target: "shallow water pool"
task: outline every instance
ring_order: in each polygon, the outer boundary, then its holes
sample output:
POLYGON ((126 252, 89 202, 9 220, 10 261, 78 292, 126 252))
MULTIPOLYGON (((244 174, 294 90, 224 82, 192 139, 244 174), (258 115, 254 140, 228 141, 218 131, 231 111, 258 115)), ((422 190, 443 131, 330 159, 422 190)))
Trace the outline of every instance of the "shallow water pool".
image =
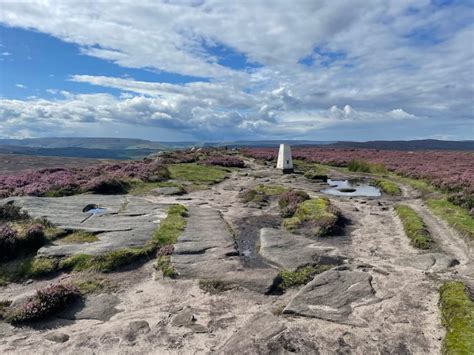
POLYGON ((325 194, 339 196, 358 196, 373 197, 377 197, 381 196, 381 192, 379 188, 372 186, 367 183, 361 182, 352 182, 349 180, 336 180, 328 179, 327 183, 331 186, 320 191, 325 194))

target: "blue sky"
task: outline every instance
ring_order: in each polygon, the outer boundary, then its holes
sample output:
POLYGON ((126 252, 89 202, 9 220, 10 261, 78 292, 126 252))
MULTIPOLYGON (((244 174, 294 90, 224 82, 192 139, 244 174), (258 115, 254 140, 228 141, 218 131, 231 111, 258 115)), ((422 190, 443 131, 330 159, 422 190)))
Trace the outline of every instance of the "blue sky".
POLYGON ((474 8, 469 1, 380 1, 376 0, 295 2, 277 1, 227 2, 226 1, 160 1, 146 6, 136 2, 100 3, 85 7, 78 3, 36 2, 2 4, 0 16, 0 137, 89 136, 110 136, 135 137, 165 141, 178 140, 299 139, 332 140, 412 139, 427 138, 452 139, 474 139, 474 24, 474 8))

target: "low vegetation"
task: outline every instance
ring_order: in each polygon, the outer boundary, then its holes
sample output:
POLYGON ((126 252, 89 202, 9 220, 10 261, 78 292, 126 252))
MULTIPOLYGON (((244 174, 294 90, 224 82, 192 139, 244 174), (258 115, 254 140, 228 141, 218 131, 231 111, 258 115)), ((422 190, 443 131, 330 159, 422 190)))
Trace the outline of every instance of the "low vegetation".
POLYGON ((28 299, 27 302, 16 307, 8 309, 5 313, 5 319, 12 324, 20 324, 27 323, 43 319, 62 311, 66 307, 81 297, 81 293, 77 287, 71 284, 61 283, 56 284, 52 284, 43 289, 37 290, 36 294, 28 299))
POLYGON ((402 222, 405 232, 410 240, 412 245, 420 249, 429 249, 433 242, 425 224, 421 217, 410 207, 405 205, 398 205, 395 209, 402 222))
POLYGON ((247 203, 251 202, 259 204, 265 204, 269 202, 271 198, 276 197, 288 191, 289 190, 280 185, 266 185, 262 184, 253 189, 249 189, 240 194, 240 199, 241 197, 242 202, 247 203))
POLYGON ((64 244, 77 244, 90 243, 98 241, 100 239, 94 234, 89 232, 77 230, 78 231, 73 231, 73 232, 58 240, 59 243, 64 244))
POLYGON ((5 261, 12 260, 35 252, 47 242, 43 231, 43 226, 39 224, 32 224, 28 225, 20 224, 16 225, 12 224, 4 224, 0 226, 0 262, 5 261))
POLYGON ((340 218, 340 213, 330 202, 328 198, 322 197, 318 198, 307 200, 299 204, 293 216, 284 219, 283 224, 284 228, 291 232, 308 235, 308 236, 317 237, 324 236, 330 233, 336 226, 340 218))
POLYGON ((301 267, 293 271, 291 270, 284 270, 280 271, 272 287, 272 293, 282 293, 289 288, 307 284, 310 281, 314 278, 314 276, 330 269, 334 266, 332 265, 323 265, 312 265, 301 267))
POLYGON ((199 286, 201 290, 210 294, 215 294, 227 291, 232 289, 236 286, 226 281, 211 279, 202 279, 200 280, 199 281, 199 286))
POLYGON ((469 212, 461 207, 457 206, 450 202, 445 199, 431 199, 426 202, 428 207, 434 214, 447 221, 448 224, 461 233, 465 235, 471 239, 474 239, 474 219, 469 213, 469 212))
POLYGON ((131 187, 128 192, 130 194, 139 196, 149 194, 154 189, 164 187, 175 187, 179 189, 180 193, 184 194, 186 191, 182 184, 167 181, 161 182, 144 182, 140 180, 135 180, 131 182, 131 187))
POLYGON ((403 193, 402 192, 399 186, 395 183, 394 182, 387 179, 378 179, 375 181, 375 185, 381 189, 384 193, 395 196, 399 196, 403 193))
POLYGON ((440 299, 439 304, 441 312, 443 324, 446 329, 446 334, 443 343, 443 352, 446 354, 474 354, 474 304, 469 291, 465 285, 459 281, 449 281, 444 283, 440 290, 440 299))
POLYGON ((200 185, 210 185, 218 183, 222 181, 228 176, 229 170, 221 167, 200 164, 194 163, 183 163, 179 164, 174 164, 169 166, 170 176, 173 179, 180 181, 188 181, 200 185))
POLYGON ((306 192, 302 191, 288 191, 283 193, 282 193, 279 199, 278 203, 280 208, 280 212, 283 217, 292 217, 295 213, 299 204, 305 201, 310 199, 310 196, 306 192))
POLYGON ((348 163, 347 167, 349 171, 356 172, 370 173, 377 174, 382 174, 387 173, 387 169, 386 168, 383 164, 379 163, 370 163, 366 161, 362 160, 352 160, 348 163))
POLYGON ((307 179, 314 180, 320 180, 327 181, 328 177, 329 170, 324 166, 320 164, 315 163, 311 163, 304 160, 294 160, 294 166, 296 171, 302 171, 307 179))

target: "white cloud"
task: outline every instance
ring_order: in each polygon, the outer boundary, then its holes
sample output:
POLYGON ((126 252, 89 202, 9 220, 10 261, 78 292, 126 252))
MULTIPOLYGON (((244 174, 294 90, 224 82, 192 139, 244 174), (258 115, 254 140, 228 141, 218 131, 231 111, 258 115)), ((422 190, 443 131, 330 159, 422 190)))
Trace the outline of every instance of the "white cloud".
POLYGON ((279 135, 286 131, 311 135, 311 129, 346 126, 375 122, 387 127, 402 120, 408 125, 427 123, 434 127, 448 121, 454 126, 468 126, 472 121, 474 47, 469 45, 474 37, 473 9, 457 4, 438 7, 428 0, 412 1, 357 0, 353 1, 275 1, 227 2, 211 0, 205 1, 128 3, 120 2, 97 2, 87 7, 79 2, 58 3, 50 1, 2 3, 0 23, 40 31, 77 45, 83 54, 112 61, 124 67, 144 68, 158 72, 164 71, 204 78, 185 84, 136 81, 132 79, 89 75, 71 75, 71 81, 122 90, 118 98, 108 95, 80 95, 57 91, 48 92, 63 98, 53 100, 0 100, 3 111, 0 121, 29 124, 31 128, 51 121, 64 126, 78 121, 84 124, 92 121, 123 122, 184 130, 198 137, 279 135), (218 49, 243 56, 233 65, 224 65, 218 49))
POLYGON ((16 84, 14 85, 18 88, 25 89, 27 88, 25 85, 21 84, 16 84))
POLYGON ((0 54, 3 56, 9 56, 13 55, 9 52, 5 51, 0 54))

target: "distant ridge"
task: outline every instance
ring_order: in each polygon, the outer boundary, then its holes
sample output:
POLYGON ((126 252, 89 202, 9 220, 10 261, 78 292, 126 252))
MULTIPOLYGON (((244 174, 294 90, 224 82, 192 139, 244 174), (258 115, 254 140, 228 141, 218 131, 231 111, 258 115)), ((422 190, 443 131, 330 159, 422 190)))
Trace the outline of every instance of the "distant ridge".
POLYGON ((325 148, 370 149, 411 151, 420 150, 445 150, 474 151, 474 141, 446 141, 429 139, 425 140, 391 141, 375 141, 361 142, 339 141, 281 140, 210 142, 156 142, 140 139, 118 138, 106 138, 61 137, 57 138, 7 139, 0 139, 0 154, 18 154, 34 156, 46 156, 105 159, 139 159, 158 151, 180 149, 194 147, 277 147, 281 143, 286 143, 295 146, 311 146, 325 148))

